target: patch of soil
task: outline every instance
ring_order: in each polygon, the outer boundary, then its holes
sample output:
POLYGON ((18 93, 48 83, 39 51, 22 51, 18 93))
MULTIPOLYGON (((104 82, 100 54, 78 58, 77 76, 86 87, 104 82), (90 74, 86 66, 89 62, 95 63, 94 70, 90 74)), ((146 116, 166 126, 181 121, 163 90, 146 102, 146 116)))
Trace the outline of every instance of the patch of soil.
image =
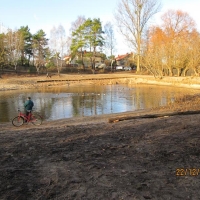
POLYGON ((8 124, 1 127, 0 136, 0 199, 41 200, 52 199, 92 199, 112 200, 119 199, 136 199, 140 200, 145 199, 199 199, 200 193, 199 187, 200 183, 200 162, 199 158, 200 150, 200 140, 199 127, 200 115, 186 115, 149 119, 143 119, 127 120, 116 123, 108 123, 106 116, 92 117, 86 117, 79 121, 75 119, 57 121, 53 122, 45 122, 41 127, 35 127, 30 124, 17 129, 8 124))

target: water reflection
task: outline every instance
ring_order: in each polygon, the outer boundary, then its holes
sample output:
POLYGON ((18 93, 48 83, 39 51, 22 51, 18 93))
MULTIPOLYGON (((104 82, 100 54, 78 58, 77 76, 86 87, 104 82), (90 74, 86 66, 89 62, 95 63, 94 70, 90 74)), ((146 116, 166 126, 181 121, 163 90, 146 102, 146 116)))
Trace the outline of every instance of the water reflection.
POLYGON ((17 110, 19 107, 22 111, 24 102, 28 96, 31 96, 35 104, 34 108, 44 116, 46 120, 51 120, 81 116, 86 116, 103 114, 116 113, 128 111, 132 111, 142 109, 146 109, 159 106, 164 106, 169 102, 173 102, 175 97, 185 94, 191 94, 198 93, 200 90, 192 90, 179 88, 155 86, 135 86, 117 85, 97 86, 94 85, 90 86, 71 86, 32 90, 14 91, 6 91, 0 92, 0 122, 7 122, 17 115, 17 110))

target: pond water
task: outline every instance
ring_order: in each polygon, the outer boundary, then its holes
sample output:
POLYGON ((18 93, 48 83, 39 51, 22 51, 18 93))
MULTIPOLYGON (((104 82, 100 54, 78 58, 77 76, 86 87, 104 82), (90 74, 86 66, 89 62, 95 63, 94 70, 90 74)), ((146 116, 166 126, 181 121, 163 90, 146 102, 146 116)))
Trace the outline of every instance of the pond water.
POLYGON ((52 120, 82 116, 87 116, 104 114, 117 113, 129 111, 136 111, 142 109, 146 109, 154 107, 167 105, 170 102, 174 101, 175 97, 186 94, 192 94, 199 93, 199 90, 193 90, 182 88, 167 87, 147 85, 137 85, 133 86, 121 85, 111 85, 99 86, 91 85, 85 86, 77 85, 75 86, 57 87, 45 89, 12 91, 0 91, 0 122, 7 122, 11 121, 13 117, 17 115, 17 109, 19 108, 23 111, 23 105, 27 97, 30 96, 35 103, 34 110, 41 113, 46 120, 52 120))

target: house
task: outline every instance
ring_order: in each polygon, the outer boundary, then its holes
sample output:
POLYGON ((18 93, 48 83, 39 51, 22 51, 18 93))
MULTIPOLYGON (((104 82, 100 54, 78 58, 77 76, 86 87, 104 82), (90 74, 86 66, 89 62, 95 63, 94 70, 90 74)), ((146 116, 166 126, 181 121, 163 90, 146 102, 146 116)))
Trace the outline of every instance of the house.
MULTIPOLYGON (((77 64, 77 63, 81 64, 82 62, 82 56, 83 58, 83 62, 85 67, 88 67, 92 65, 91 62, 91 57, 93 57, 92 52, 82 51, 84 52, 76 52, 78 53, 74 56, 70 55, 64 57, 64 59, 67 65, 68 64, 77 64)), ((104 63, 105 57, 106 57, 105 54, 104 54, 100 52, 96 52, 94 59, 96 64, 104 63)))
POLYGON ((117 67, 118 66, 130 66, 132 62, 133 64, 134 60, 134 56, 133 53, 129 53, 122 55, 117 55, 119 56, 115 57, 117 67))
POLYGON ((66 56, 62 59, 64 60, 66 64, 71 64, 71 56, 69 55, 70 56, 66 56))

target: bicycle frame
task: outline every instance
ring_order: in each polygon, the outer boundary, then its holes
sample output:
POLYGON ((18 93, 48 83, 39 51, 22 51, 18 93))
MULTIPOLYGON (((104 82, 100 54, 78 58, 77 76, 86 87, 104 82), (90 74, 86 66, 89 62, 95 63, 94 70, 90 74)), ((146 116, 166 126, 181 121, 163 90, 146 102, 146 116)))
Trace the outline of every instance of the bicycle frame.
POLYGON ((22 113, 19 109, 18 112, 19 112, 18 117, 21 117, 28 122, 32 121, 31 120, 32 113, 30 111, 27 118, 26 114, 22 113))
POLYGON ((28 115, 27 117, 27 115, 23 113, 18 109, 18 116, 17 116, 12 119, 12 123, 13 125, 18 127, 24 124, 24 122, 30 123, 28 122, 30 122, 35 125, 41 125, 42 123, 42 117, 38 114, 32 114, 31 110, 28 115))

